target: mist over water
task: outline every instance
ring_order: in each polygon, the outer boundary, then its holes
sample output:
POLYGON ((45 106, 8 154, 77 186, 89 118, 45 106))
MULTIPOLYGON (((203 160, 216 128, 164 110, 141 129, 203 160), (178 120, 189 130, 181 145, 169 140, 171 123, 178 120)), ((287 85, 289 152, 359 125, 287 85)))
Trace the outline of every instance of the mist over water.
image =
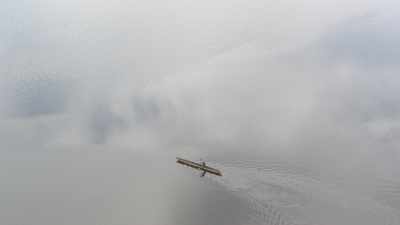
POLYGON ((192 2, 176 0, 166 2, 150 1, 113 2, 103 1, 28 1, 5 1, 0 9, 0 198, 0 223, 5 224, 109 224, 113 225, 132 224, 234 225, 257 224, 280 225, 345 225, 400 224, 400 170, 399 166, 400 108, 399 86, 400 31, 397 25, 399 5, 396 1, 335 1, 321 2, 312 0, 271 2, 265 1, 212 1, 192 2), (198 173, 175 164, 175 156, 202 161, 223 171, 223 177, 199 177, 198 173))

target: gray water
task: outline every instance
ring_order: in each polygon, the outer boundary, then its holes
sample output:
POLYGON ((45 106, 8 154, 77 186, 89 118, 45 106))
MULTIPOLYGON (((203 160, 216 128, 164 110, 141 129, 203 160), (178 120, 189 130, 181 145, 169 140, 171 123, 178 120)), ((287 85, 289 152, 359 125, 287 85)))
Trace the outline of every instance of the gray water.
POLYGON ((275 225, 400 225, 400 91, 399 64, 400 55, 399 4, 395 1, 338 0, 334 1, 207 1, 191 2, 182 0, 160 1, 22 0, 18 1, 4 0, 0 9, 0 223, 10 225, 97 224, 118 225, 131 224, 232 225, 262 224, 275 225), (207 176, 200 179, 198 172, 175 164, 175 156, 204 162, 221 170, 224 177, 207 176))

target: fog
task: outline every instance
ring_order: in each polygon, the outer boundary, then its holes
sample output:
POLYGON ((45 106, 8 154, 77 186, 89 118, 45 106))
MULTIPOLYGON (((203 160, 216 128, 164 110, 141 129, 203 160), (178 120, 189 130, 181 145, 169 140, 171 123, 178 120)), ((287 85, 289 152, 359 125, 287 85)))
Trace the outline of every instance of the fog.
POLYGON ((228 225, 263 224, 343 225, 400 224, 400 141, 400 89, 399 66, 400 52, 399 3, 390 0, 380 1, 343 0, 335 1, 211 1, 192 2, 182 0, 162 1, 59 1, 37 0, 13 1, 5 0, 0 8, 0 187, 0 222, 4 224, 113 224, 203 224, 228 225), (223 177, 199 177, 199 173, 175 164, 176 156, 198 161, 203 160, 222 171, 223 177))

